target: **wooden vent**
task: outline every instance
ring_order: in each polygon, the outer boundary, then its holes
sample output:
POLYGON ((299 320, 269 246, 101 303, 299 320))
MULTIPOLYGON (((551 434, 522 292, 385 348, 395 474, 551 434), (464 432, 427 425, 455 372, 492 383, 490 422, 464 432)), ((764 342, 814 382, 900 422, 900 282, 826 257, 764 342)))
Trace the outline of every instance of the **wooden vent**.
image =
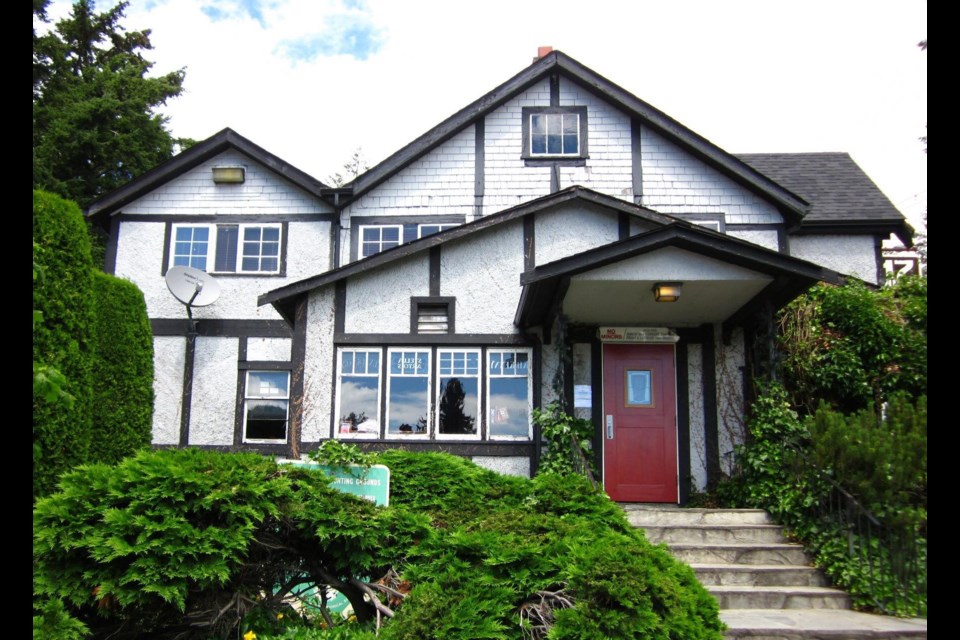
POLYGON ((445 334, 449 332, 448 303, 433 304, 429 304, 420 303, 417 308, 417 333, 422 334, 445 334))

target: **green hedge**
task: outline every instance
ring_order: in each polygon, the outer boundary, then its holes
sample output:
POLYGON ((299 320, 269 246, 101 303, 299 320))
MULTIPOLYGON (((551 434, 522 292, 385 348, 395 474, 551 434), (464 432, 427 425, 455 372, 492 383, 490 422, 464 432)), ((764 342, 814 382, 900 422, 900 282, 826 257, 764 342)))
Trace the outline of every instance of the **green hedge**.
POLYGON ((96 339, 97 355, 94 365, 94 377, 93 436, 91 442, 90 459, 113 464, 138 449, 149 445, 151 440, 153 397, 153 342, 143 294, 133 283, 95 270, 93 280, 96 303, 96 339))
POLYGON ((59 475, 67 469, 88 459, 91 435, 94 303, 90 243, 83 215, 76 204, 49 193, 34 190, 33 239, 40 248, 34 257, 40 273, 34 284, 33 307, 42 313, 42 321, 35 325, 33 336, 33 361, 57 368, 66 378, 65 391, 76 398, 72 405, 53 404, 35 396, 33 400, 33 491, 35 497, 47 494, 54 489, 59 475))

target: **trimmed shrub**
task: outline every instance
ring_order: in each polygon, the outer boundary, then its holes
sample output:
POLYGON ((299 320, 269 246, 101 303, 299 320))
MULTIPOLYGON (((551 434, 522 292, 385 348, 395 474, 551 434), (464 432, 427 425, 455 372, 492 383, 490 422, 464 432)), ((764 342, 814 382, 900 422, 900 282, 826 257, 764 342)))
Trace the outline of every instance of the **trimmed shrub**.
POLYGON ((35 255, 35 263, 39 269, 33 292, 33 305, 43 316, 33 328, 33 362, 55 367, 65 378, 63 389, 76 399, 69 406, 62 403, 53 404, 36 395, 33 400, 33 494, 35 498, 52 492, 62 472, 88 459, 91 435, 94 302, 89 238, 81 211, 76 204, 49 193, 34 190, 33 238, 39 249, 35 255))
POLYGON ((151 443, 153 396, 153 339, 143 294, 133 283, 95 270, 93 277, 96 306, 96 356, 92 373, 95 381, 92 424, 94 428, 90 451, 90 460, 111 464, 151 443))

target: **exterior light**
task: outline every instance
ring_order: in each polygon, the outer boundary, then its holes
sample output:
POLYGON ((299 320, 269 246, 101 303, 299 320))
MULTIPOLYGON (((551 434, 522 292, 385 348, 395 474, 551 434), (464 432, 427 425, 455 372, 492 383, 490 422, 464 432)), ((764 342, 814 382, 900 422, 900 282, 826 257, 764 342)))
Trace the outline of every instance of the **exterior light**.
POLYGON ((241 166, 222 166, 212 168, 213 176, 213 181, 218 184, 237 184, 244 183, 245 179, 245 169, 241 166))
POLYGON ((653 288, 656 301, 661 302, 674 302, 678 300, 680 296, 682 288, 682 283, 678 282, 666 282, 664 283, 656 283, 653 288))

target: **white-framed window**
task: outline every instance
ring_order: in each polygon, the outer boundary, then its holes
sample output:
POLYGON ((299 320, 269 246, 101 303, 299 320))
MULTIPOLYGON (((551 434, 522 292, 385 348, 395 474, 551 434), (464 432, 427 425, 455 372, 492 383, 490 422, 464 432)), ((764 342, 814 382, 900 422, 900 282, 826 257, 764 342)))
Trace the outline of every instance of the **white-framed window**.
POLYGON ((414 348, 390 348, 388 352, 388 365, 386 415, 386 438, 428 437, 430 421, 430 350, 414 348))
POLYGON ((272 274, 280 272, 282 225, 278 223, 266 224, 176 224, 172 225, 170 259, 169 266, 189 266, 213 273, 257 273, 272 274))
POLYGON ((531 353, 529 349, 489 349, 486 354, 487 372, 486 409, 488 413, 488 433, 490 439, 520 440, 532 438, 531 404, 532 398, 532 379, 530 373, 531 353))
POLYGON ((403 225, 361 225, 359 228, 360 239, 359 254, 361 258, 370 256, 390 248, 398 246, 403 242, 403 225))
POLYGON ((523 157, 530 160, 545 159, 583 159, 587 157, 587 108, 583 106, 556 107, 522 107, 522 133, 523 137, 522 150, 523 157))
POLYGON ((371 438, 376 439, 380 437, 380 406, 381 350, 365 348, 341 348, 340 352, 336 396, 336 413, 338 417, 335 438, 371 438))
POLYGON ((257 443, 283 443, 287 441, 288 423, 289 419, 290 375, 289 371, 260 371, 248 370, 246 376, 243 416, 243 441, 257 443))
POLYGON ((481 382, 481 353, 479 349, 442 349, 437 350, 436 421, 436 438, 479 439, 481 410, 480 398, 481 382))
POLYGON ((449 229, 459 226, 458 224, 454 223, 432 224, 419 224, 417 229, 418 233, 418 238, 422 238, 449 229))

